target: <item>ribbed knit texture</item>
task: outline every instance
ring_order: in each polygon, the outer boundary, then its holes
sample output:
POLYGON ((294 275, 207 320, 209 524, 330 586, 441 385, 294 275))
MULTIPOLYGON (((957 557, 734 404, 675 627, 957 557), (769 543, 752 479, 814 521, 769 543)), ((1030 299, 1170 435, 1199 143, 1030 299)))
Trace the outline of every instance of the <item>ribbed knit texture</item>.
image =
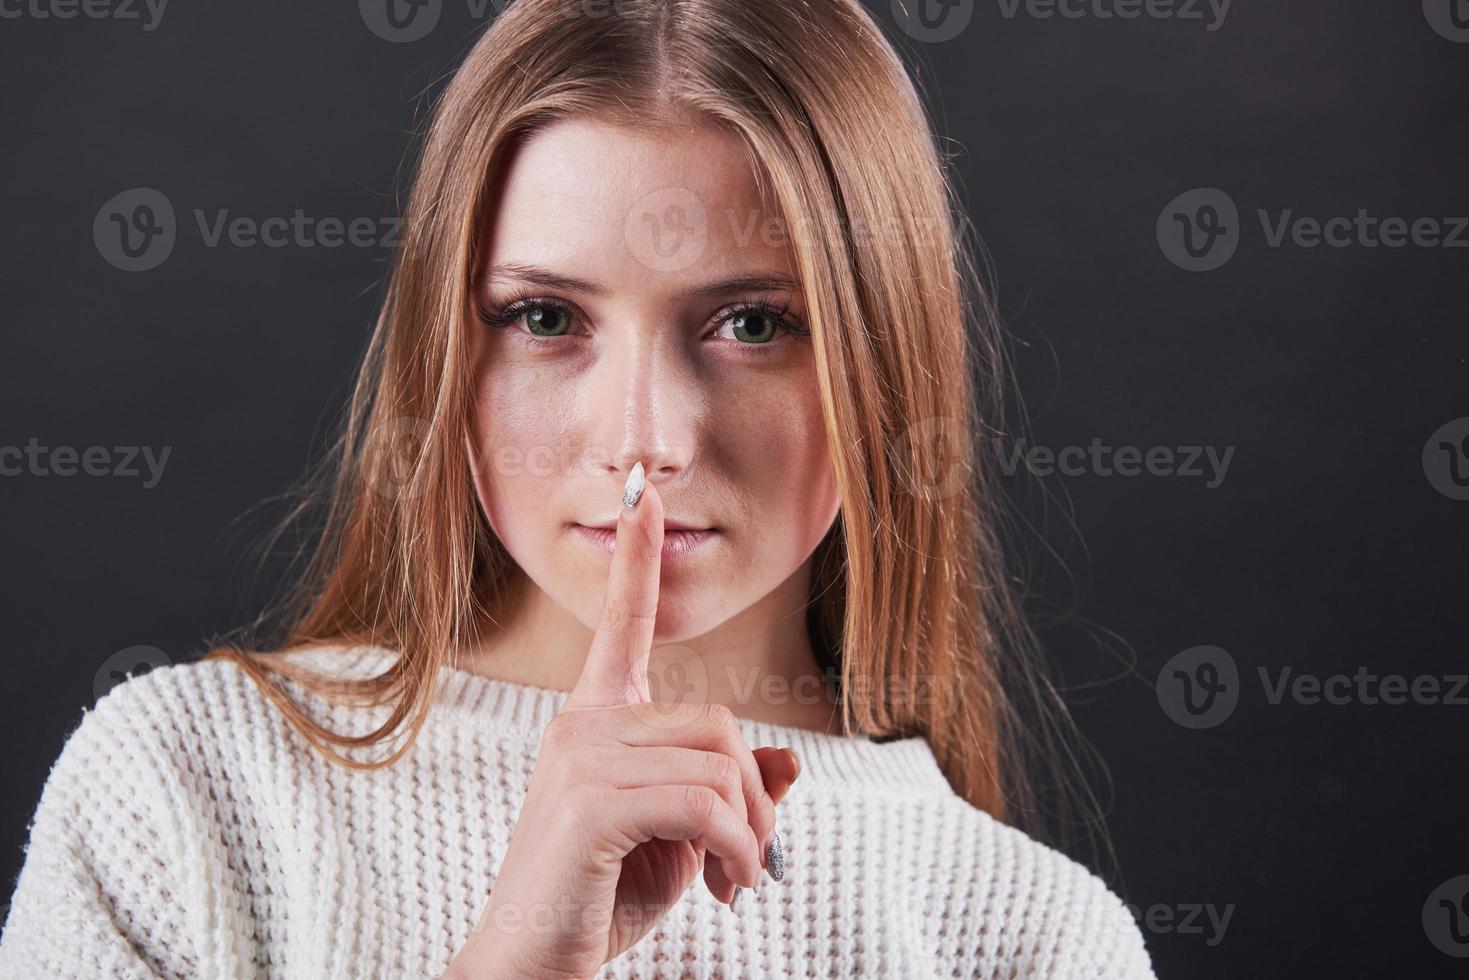
MULTIPOLYGON (((568 695, 451 669, 442 673, 429 720, 409 753, 388 769, 361 773, 330 763, 309 747, 237 666, 221 661, 172 665, 128 679, 86 712, 52 767, 30 826, 26 855, 0 939, 0 978, 436 978, 468 937, 484 906, 528 788, 542 732, 568 695)), ((740 719, 750 746, 792 746, 802 759, 802 774, 777 811, 788 864, 785 879, 742 894, 734 910, 714 900, 699 877, 651 933, 600 971, 598 977, 1152 978, 1140 930, 1121 902, 1082 866, 993 820, 954 794, 921 737, 881 743, 740 719)), ((392 651, 357 647, 294 654, 317 670, 366 675, 391 665, 392 651)), ((332 706, 293 687, 313 715, 337 731, 368 733, 389 709, 332 706)), ((346 753, 363 761, 383 756, 380 748, 346 753)))

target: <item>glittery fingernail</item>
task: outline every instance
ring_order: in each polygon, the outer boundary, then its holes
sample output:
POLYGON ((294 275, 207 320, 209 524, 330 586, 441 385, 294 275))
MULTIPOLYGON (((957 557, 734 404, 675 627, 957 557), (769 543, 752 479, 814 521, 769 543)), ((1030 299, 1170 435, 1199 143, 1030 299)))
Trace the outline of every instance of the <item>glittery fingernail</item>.
POLYGON ((785 868, 783 845, 780 835, 776 831, 772 830, 771 838, 767 850, 766 870, 772 879, 778 882, 783 880, 785 868))
POLYGON ((732 910, 742 891, 742 886, 737 885, 730 902, 729 906, 732 910))
POLYGON ((630 472, 625 485, 622 497, 623 505, 629 509, 633 509, 643 492, 645 485, 645 477, 643 465, 639 460, 630 472))

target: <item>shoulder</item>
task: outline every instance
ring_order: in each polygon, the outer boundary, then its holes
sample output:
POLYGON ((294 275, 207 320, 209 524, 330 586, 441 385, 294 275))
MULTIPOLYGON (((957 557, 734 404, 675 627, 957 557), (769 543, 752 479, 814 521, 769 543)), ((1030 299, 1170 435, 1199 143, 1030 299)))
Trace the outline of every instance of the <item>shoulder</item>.
MULTIPOLYGON (((163 814, 193 813, 198 818, 230 819, 227 807, 268 798, 267 787, 302 771, 302 767, 322 765, 308 739, 298 732, 277 703, 245 669, 231 659, 219 657, 170 663, 124 677, 82 715, 65 740, 47 778, 47 792, 96 796, 114 787, 151 806, 160 816, 155 825, 168 826, 163 814)), ((318 648, 266 655, 266 661, 281 660, 324 676, 339 676, 368 670, 378 662, 355 658, 344 648, 318 648)), ((355 729, 362 718, 316 694, 300 681, 281 677, 281 690, 307 717, 327 727, 355 729)))
POLYGON ((220 949, 201 937, 216 937, 229 916, 213 899, 228 903, 241 894, 258 894, 253 858, 242 867, 237 856, 246 848, 258 849, 274 827, 289 826, 303 810, 279 790, 299 768, 285 765, 292 755, 310 765, 304 741, 291 742, 280 714, 241 668, 229 660, 195 660, 125 676, 80 717, 67 734, 29 819, 23 860, 0 937, 0 976, 138 976, 181 977, 224 974, 206 966, 220 949))
MULTIPOLYGON (((84 714, 83 725, 91 724, 95 728, 165 739, 181 734, 198 738, 248 725, 259 718, 270 703, 257 682, 241 666, 229 658, 217 657, 168 664, 125 677, 84 714)), ((379 654, 337 646, 324 646, 253 655, 264 665, 285 664, 327 677, 369 676, 372 669, 382 663, 379 654)), ((319 706, 310 688, 284 675, 272 675, 292 697, 304 700, 309 710, 319 706)))
POLYGON ((157 754, 175 746, 197 742, 204 719, 218 716, 218 710, 234 685, 231 673, 240 673, 235 666, 222 662, 209 661, 167 664, 127 676, 110 688, 92 707, 82 707, 81 716, 67 736, 53 771, 79 766, 91 769, 100 758, 115 770, 146 766, 155 767, 162 761, 157 754))
POLYGON ((237 664, 221 659, 179 662, 153 667, 145 672, 127 675, 90 708, 84 709, 81 721, 69 736, 63 752, 89 750, 107 746, 119 754, 198 746, 220 737, 238 724, 241 714, 258 709, 258 702, 249 689, 254 686, 237 664))
POLYGON ((875 947, 895 948, 918 976, 928 967, 936 976, 1045 977, 1057 980, 1151 980, 1154 976, 1140 927, 1127 905, 1084 865, 981 810, 953 791, 925 738, 914 737, 875 743, 806 734, 788 729, 771 732, 751 724, 752 744, 793 744, 802 755, 803 775, 781 806, 792 866, 801 866, 805 857, 820 880, 840 893, 853 885, 849 868, 863 868, 859 884, 880 896, 869 925, 875 947))
POLYGON ((160 666, 116 684, 72 726, 50 768, 28 824, 25 851, 0 946, 0 976, 198 976, 195 910, 181 897, 205 893, 212 886, 211 867, 202 858, 214 837, 207 823, 217 788, 196 755, 210 709, 226 686, 225 663, 160 666))
POLYGON ((1063 853, 994 818, 956 795, 939 803, 952 826, 947 841, 928 843, 925 854, 945 886, 943 900, 960 915, 953 925, 966 938, 956 948, 961 956, 978 954, 985 975, 1043 976, 1050 978, 1114 978, 1136 980, 1154 977, 1142 933, 1128 906, 1091 870, 1063 853))
MULTIPOLYGON (((70 732, 53 769, 94 771, 103 764, 115 772, 147 770, 148 781, 154 784, 172 780, 244 775, 265 756, 306 752, 310 744, 295 733, 282 711, 242 667, 226 657, 170 663, 124 677, 90 708, 83 709, 81 720, 70 732)), ((336 676, 367 670, 371 664, 339 648, 318 648, 269 655, 308 670, 336 676)), ((289 678, 280 678, 281 687, 305 715, 327 726, 352 727, 357 717, 313 694, 309 688, 289 678)))

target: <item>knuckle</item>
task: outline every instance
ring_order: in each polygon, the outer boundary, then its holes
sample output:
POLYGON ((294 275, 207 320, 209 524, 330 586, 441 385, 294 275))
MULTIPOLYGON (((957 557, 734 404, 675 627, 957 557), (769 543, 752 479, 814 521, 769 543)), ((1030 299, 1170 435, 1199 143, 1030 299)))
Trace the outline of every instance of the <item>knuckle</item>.
POLYGON ((747 801, 752 829, 757 827, 761 837, 775 825, 775 805, 762 785, 756 789, 751 800, 747 801))
POLYGON ((708 775, 715 784, 724 789, 733 791, 733 798, 739 799, 744 794, 741 788, 742 778, 740 768, 736 762, 727 755, 719 753, 708 753, 708 758, 706 764, 708 768, 708 775))
POLYGON ((576 744, 580 737, 581 724, 569 712, 562 712, 554 717, 547 725, 543 732, 542 739, 542 746, 557 751, 562 751, 576 744))
POLYGON ((717 702, 709 702, 703 706, 702 711, 705 719, 718 729, 728 729, 736 726, 734 713, 728 706, 717 702))
POLYGON ((613 630, 617 630, 640 623, 656 620, 656 612, 649 613, 637 610, 621 601, 613 600, 605 604, 602 613, 602 623, 613 630))
POLYGON ((716 806, 716 794, 708 787, 699 785, 685 786, 684 795, 684 805, 688 814, 696 820, 698 824, 705 825, 710 821, 716 806))
POLYGON ((659 708, 664 712, 663 717, 669 727, 680 729, 687 729, 694 728, 703 721, 705 717, 703 704, 691 702, 685 702, 665 703, 659 708))
POLYGON ((622 627, 626 621, 625 607, 614 601, 608 601, 602 608, 600 619, 600 623, 603 627, 614 631, 622 627))

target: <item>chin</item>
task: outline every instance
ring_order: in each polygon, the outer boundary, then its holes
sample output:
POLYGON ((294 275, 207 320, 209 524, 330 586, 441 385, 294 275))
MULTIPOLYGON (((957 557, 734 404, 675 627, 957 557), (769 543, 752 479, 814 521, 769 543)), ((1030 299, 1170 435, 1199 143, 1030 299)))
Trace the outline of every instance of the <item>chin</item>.
POLYGON ((654 629, 654 643, 661 644, 685 642, 702 635, 719 624, 710 614, 710 597, 697 589, 683 589, 671 584, 666 579, 660 584, 659 607, 654 629))
POLYGON ((674 643, 685 642, 696 638, 717 627, 720 623, 708 615, 707 606, 701 611, 685 612, 679 609, 671 609, 666 612, 660 604, 660 611, 655 628, 655 642, 664 643, 674 643))

